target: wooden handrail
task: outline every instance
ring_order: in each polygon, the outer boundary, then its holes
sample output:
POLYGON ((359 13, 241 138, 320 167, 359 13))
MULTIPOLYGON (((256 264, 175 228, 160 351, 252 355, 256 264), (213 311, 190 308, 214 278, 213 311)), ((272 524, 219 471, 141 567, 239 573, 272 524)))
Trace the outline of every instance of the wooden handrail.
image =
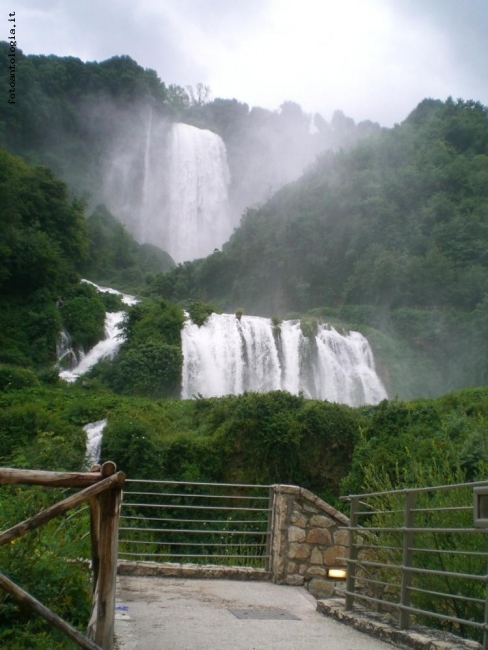
POLYGON ((113 476, 110 476, 91 486, 51 506, 32 517, 14 526, 1 534, 0 535, 0 546, 10 542, 20 537, 26 533, 36 529, 60 515, 108 489, 115 487, 122 487, 125 481, 125 473, 119 472, 113 476))
POLYGON ((7 591, 11 596, 45 618, 52 626, 56 626, 79 645, 90 650, 112 650, 114 641, 115 590, 117 562, 117 548, 121 498, 121 490, 125 481, 125 474, 116 470, 115 464, 109 461, 87 473, 68 473, 0 468, 0 484, 9 485, 27 484, 48 487, 85 487, 81 491, 55 504, 0 534, 0 546, 9 543, 29 532, 36 529, 62 514, 86 501, 90 501, 90 525, 93 578, 93 606, 86 636, 76 630, 62 619, 0 573, 0 587, 7 591))
POLYGON ((50 487, 78 487, 91 485, 101 480, 102 476, 100 471, 81 473, 55 472, 36 470, 23 470, 8 468, 0 468, 0 484, 13 485, 23 484, 50 487))

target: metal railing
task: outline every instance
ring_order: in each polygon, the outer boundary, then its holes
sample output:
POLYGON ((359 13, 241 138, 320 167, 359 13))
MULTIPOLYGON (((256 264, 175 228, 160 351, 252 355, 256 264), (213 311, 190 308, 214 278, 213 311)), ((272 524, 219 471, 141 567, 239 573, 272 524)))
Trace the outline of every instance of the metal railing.
POLYGON ((263 485, 143 480, 127 480, 123 495, 120 530, 119 559, 140 561, 210 563, 222 565, 228 564, 269 569, 271 529, 274 493, 271 486, 263 485))
POLYGON ((488 528, 481 528, 473 522, 474 488, 488 488, 488 482, 482 482, 354 495, 341 498, 350 501, 350 540, 346 589, 346 610, 352 610, 356 599, 380 611, 397 612, 400 629, 406 629, 414 622, 441 628, 453 633, 482 642, 484 650, 488 650, 488 528))

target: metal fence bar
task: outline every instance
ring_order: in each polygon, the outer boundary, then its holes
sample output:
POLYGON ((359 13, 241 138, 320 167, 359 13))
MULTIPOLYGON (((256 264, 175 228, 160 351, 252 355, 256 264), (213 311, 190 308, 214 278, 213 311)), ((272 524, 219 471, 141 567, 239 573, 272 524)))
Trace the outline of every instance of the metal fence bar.
POLYGON ((188 485, 212 487, 221 487, 244 488, 268 489, 272 486, 261 484, 247 484, 225 483, 190 482, 186 481, 157 480, 141 479, 126 479, 127 484, 141 483, 146 484, 176 485, 188 485))
POLYGON ((358 512, 359 501, 356 497, 351 500, 350 513, 350 527, 349 550, 348 568, 346 582, 346 598, 345 607, 346 611, 350 611, 353 609, 355 588, 356 566, 358 549, 355 543, 354 533, 357 529, 358 517, 357 510, 358 512))
POLYGON ((260 531, 230 531, 199 529, 177 529, 155 528, 142 528, 124 527, 120 526, 119 531, 134 531, 149 532, 166 533, 203 534, 234 535, 268 536, 271 533, 260 531))
POLYGON ((399 610, 400 628, 407 629, 411 615, 444 621, 446 627, 459 634, 463 629, 469 638, 481 639, 474 630, 483 630, 483 650, 488 650, 488 571, 486 567, 488 556, 487 527, 483 528, 482 510, 473 497, 473 488, 484 488, 475 494, 488 495, 488 480, 471 483, 387 491, 341 497, 351 503, 350 525, 346 529, 350 534, 349 556, 346 561, 352 578, 346 585, 346 609, 351 608, 356 598, 369 603, 386 604, 399 610), (390 600, 386 600, 376 593, 379 588, 387 589, 390 600), (400 517, 399 503, 404 505, 404 518, 400 517), (398 579, 398 585, 388 581, 390 576, 398 579), (472 512, 476 520, 469 517, 472 512), (473 509, 473 502, 478 509, 473 509))
POLYGON ((466 533, 471 534, 476 533, 480 533, 480 528, 459 528, 461 527, 453 528, 422 527, 414 528, 403 527, 399 528, 391 527, 369 527, 358 526, 354 527, 350 527, 345 529, 363 532, 390 532, 403 533, 407 532, 430 533, 466 533))
POLYGON ((415 552, 419 552, 436 554, 445 555, 458 555, 462 556, 483 557, 488 557, 488 552, 476 551, 459 551, 447 549, 430 549, 413 547, 411 550, 415 552))
POLYGON ((412 591, 438 596, 451 598, 462 601, 467 602, 471 602, 479 604, 485 604, 485 599, 474 598, 453 594, 442 592, 438 592, 417 587, 410 587, 409 589, 412 591))
POLYGON ((140 496, 157 496, 172 497, 195 498, 229 499, 252 500, 262 500, 269 501, 269 497, 251 496, 227 495, 214 495, 206 493, 207 494, 181 493, 173 493, 163 492, 159 493, 155 492, 146 492, 132 491, 128 494, 140 496))
POLYGON ((415 493, 411 491, 406 493, 405 506, 404 525, 403 548, 403 561, 401 581, 400 600, 401 607, 400 612, 400 619, 399 623, 400 629, 407 629, 409 625, 409 614, 406 608, 410 606, 410 593, 409 589, 412 575, 409 569, 411 568, 413 556, 411 548, 413 543, 414 517, 413 509, 415 505, 415 493))
POLYGON ((369 567, 383 568, 400 571, 404 570, 413 573, 442 576, 469 580, 473 580, 481 582, 486 582, 487 578, 485 575, 468 574, 438 570, 433 570, 422 568, 410 567, 406 567, 403 565, 396 565, 388 563, 376 562, 364 560, 356 560, 348 558, 347 562, 354 565, 369 567))
POLYGON ((124 506, 135 506, 143 508, 160 508, 175 509, 198 510, 221 510, 228 511, 251 512, 270 512, 269 508, 256 508, 213 506, 200 506, 184 505, 162 504, 143 504, 139 503, 125 502, 124 506))
POLYGON ((119 556, 143 556, 147 557, 149 555, 156 557, 169 557, 176 558, 174 557, 191 558, 224 558, 229 559, 233 558, 244 559, 261 559, 266 556, 260 555, 251 555, 229 554, 179 554, 159 553, 149 553, 123 552, 119 552, 119 556))
POLYGON ((149 517, 139 516, 125 515, 121 517, 125 520, 154 521, 166 522, 191 523, 204 523, 227 524, 231 523, 234 524, 251 524, 258 525, 267 523, 266 521, 255 519, 248 520, 220 519, 187 519, 167 518, 149 517))
POLYGON ((465 625, 471 626, 480 629, 485 629, 485 624, 466 619, 461 618, 429 611, 417 608, 407 607, 410 613, 418 614, 442 620, 447 621, 453 622, 457 624, 461 623, 465 625))
POLYGON ((206 547, 210 546, 215 547, 224 547, 228 548, 237 546, 241 548, 262 548, 263 545, 258 543, 254 544, 230 543, 187 542, 157 541, 135 540, 119 540, 121 541, 128 542, 132 544, 162 546, 185 546, 200 547, 198 546, 206 547))
POLYGON ((271 548, 270 540, 271 532, 270 522, 273 508, 274 487, 266 485, 242 484, 223 484, 200 482, 141 480, 131 479, 124 493, 120 547, 119 556, 124 557, 137 557, 175 559, 179 561, 190 561, 198 558, 249 562, 259 559, 269 568, 271 548), (146 552, 138 552, 138 548, 147 547, 146 552), (181 490, 188 486, 192 488, 187 492, 181 490), (229 551, 225 554, 221 552, 225 548, 229 551), (150 524, 146 529, 142 523, 150 524), (180 523, 185 527, 176 528, 180 523), (167 546, 167 552, 161 551, 167 546))
POLYGON ((439 507, 421 508, 417 508, 413 510, 416 512, 427 512, 431 513, 434 512, 444 512, 453 511, 457 512, 464 511, 472 511, 472 506, 453 506, 451 507, 439 507))
POLYGON ((408 488, 393 490, 375 492, 369 493, 350 495, 339 497, 339 500, 346 501, 354 499, 363 499, 376 496, 393 495, 403 495, 412 490, 418 493, 440 491, 448 491, 463 488, 467 488, 471 489, 477 487, 488 486, 487 481, 478 481, 478 482, 455 484, 430 487, 412 488, 408 488))

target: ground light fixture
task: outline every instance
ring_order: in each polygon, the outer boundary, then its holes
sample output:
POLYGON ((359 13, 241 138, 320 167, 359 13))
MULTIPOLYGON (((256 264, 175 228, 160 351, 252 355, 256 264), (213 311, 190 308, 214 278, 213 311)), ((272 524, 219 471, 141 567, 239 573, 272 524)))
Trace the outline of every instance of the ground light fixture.
POLYGON ((346 580, 347 576, 347 569, 344 567, 328 567, 326 570, 326 578, 334 580, 346 580))
POLYGON ((475 527, 480 528, 488 528, 488 486, 482 486, 473 488, 473 522, 475 527))

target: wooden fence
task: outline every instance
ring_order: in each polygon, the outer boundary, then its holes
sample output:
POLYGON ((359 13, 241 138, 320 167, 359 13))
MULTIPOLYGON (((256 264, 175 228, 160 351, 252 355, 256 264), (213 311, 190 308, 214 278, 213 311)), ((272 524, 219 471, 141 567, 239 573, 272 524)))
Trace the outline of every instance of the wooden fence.
POLYGON ((115 589, 116 581, 118 533, 121 499, 121 490, 125 481, 125 474, 117 471, 115 464, 109 461, 87 473, 68 473, 0 468, 0 484, 14 485, 19 484, 52 487, 82 487, 82 490, 49 507, 30 518, 0 533, 0 546, 12 542, 28 532, 36 529, 84 502, 89 502, 90 511, 91 552, 93 576, 93 596, 92 611, 86 635, 82 634, 0 572, 0 586, 15 599, 46 619, 50 625, 61 630, 81 647, 90 650, 112 650, 114 641, 115 589))

